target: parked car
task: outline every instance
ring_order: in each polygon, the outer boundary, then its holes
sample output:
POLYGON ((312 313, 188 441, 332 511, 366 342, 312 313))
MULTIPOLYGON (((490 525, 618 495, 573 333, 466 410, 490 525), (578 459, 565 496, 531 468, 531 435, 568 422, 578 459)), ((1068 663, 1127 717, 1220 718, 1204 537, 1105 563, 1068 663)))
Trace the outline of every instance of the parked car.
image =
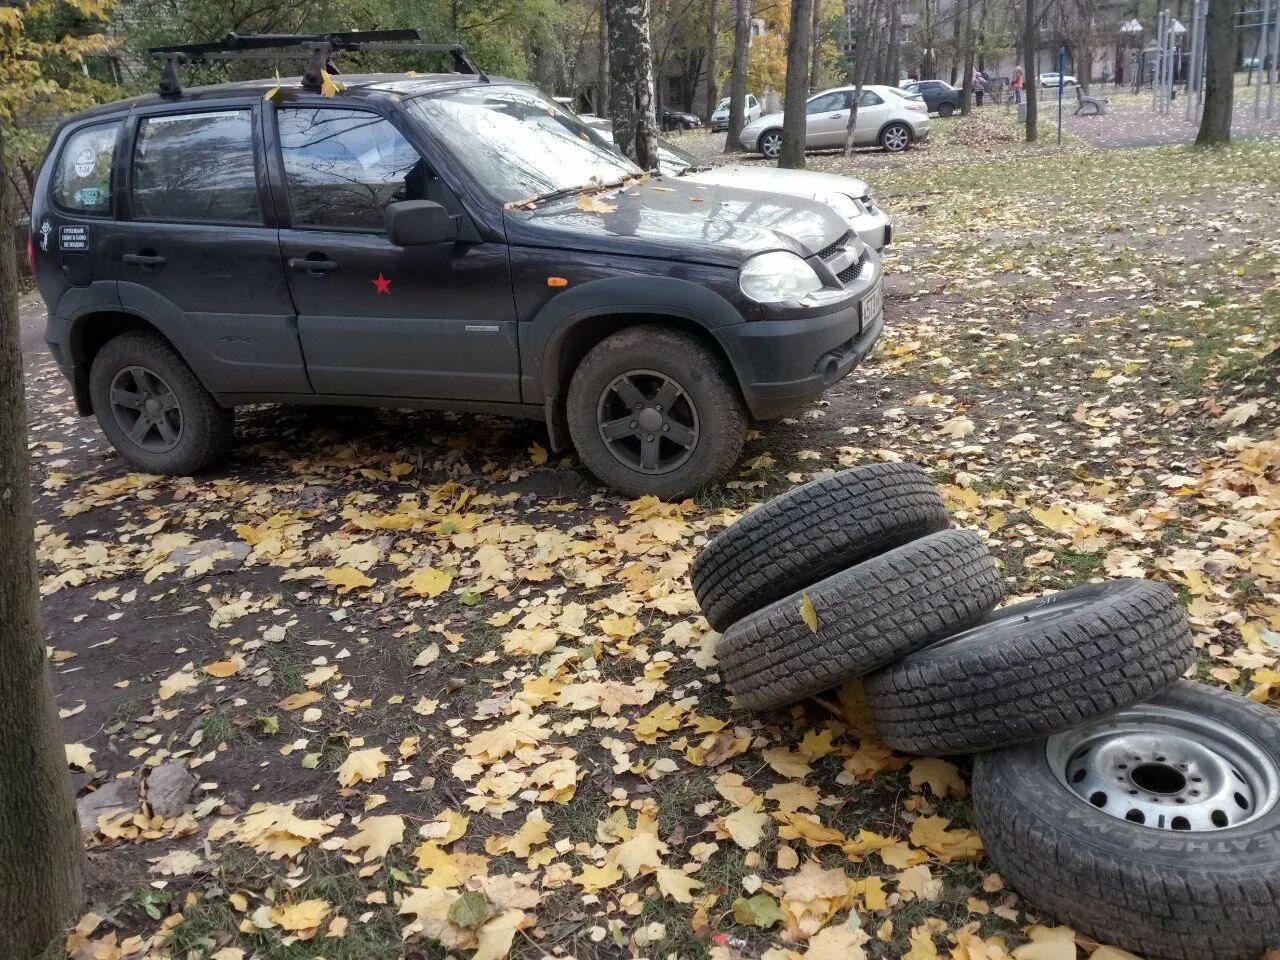
POLYGON ((48 314, 45 338, 83 416, 93 413, 114 448, 138 470, 184 475, 213 465, 232 444, 235 406, 268 402, 452 409, 541 419, 557 452, 573 444, 591 472, 628 496, 682 497, 730 472, 743 446, 748 420, 778 417, 843 379, 867 354, 883 329, 881 263, 830 207, 809 198, 664 177, 651 180, 588 126, 525 83, 465 73, 346 75, 337 95, 324 96, 319 68, 303 84, 248 81, 148 95, 95 107, 59 124, 34 188, 31 262, 48 314))
MULTIPOLYGON (((867 246, 879 253, 892 241, 893 229, 891 219, 874 201, 868 185, 857 179, 813 171, 784 170, 756 165, 736 164, 711 167, 665 139, 659 138, 658 169, 665 176, 680 177, 690 182, 735 186, 766 192, 777 191, 824 202, 847 220, 850 227, 867 246)), ((583 116, 583 120, 612 142, 612 124, 607 120, 593 116, 583 116)))
MULTIPOLYGON (((710 124, 713 132, 720 132, 728 130, 730 110, 730 98, 726 97, 720 100, 710 118, 710 124)), ((755 95, 748 94, 744 106, 744 123, 748 123, 756 119, 761 115, 762 107, 755 95)))
POLYGON ((929 112, 936 113, 941 117, 948 117, 960 110, 962 103, 962 91, 941 80, 923 80, 913 82, 901 87, 906 93, 919 95, 925 102, 929 112))
POLYGON ((663 131, 696 129, 702 125, 702 120, 694 114, 663 107, 660 113, 660 124, 663 131))
POLYGON ((1039 80, 1040 86, 1044 88, 1058 87, 1060 75, 1062 78, 1062 86, 1076 86, 1078 83, 1076 77, 1068 75, 1061 75, 1056 72, 1039 74, 1039 80))
MULTIPOLYGON (((855 146, 879 145, 888 152, 899 152, 926 138, 931 130, 924 99, 887 86, 865 85, 862 90, 853 142, 855 146)), ((820 92, 806 100, 806 149, 843 147, 855 87, 841 87, 820 92)), ((775 159, 781 150, 783 114, 779 112, 761 117, 744 127, 740 139, 743 149, 759 152, 768 159, 775 159)))

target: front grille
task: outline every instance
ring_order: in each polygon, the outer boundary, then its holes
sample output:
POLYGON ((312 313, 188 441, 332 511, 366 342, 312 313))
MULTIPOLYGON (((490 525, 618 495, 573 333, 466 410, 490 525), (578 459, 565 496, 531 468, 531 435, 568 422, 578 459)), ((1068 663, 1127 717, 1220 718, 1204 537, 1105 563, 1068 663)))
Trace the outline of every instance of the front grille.
POLYGON ((859 276, 868 258, 868 252, 864 249, 858 259, 843 270, 837 276, 841 283, 845 285, 854 280, 859 276))
POLYGON ((847 231, 832 243, 818 252, 817 256, 824 261, 830 258, 841 248, 847 245, 852 236, 852 231, 847 231))

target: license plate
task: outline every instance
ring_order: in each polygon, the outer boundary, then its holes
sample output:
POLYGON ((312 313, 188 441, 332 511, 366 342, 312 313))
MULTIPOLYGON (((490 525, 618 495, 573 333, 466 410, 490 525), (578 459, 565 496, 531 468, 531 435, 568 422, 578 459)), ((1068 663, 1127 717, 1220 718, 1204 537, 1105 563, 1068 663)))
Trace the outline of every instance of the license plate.
POLYGON ((882 319, 883 309, 883 284, 878 282, 862 302, 861 309, 861 326, 864 331, 873 326, 882 319))

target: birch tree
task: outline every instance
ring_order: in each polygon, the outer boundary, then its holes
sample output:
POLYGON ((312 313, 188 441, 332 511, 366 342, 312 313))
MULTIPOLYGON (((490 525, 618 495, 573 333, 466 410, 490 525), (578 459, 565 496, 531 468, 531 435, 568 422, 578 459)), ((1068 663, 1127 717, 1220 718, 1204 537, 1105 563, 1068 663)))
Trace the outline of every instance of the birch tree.
POLYGON ((620 151, 646 170, 656 166, 657 160, 652 54, 649 29, 649 0, 606 0, 608 33, 610 92, 609 106, 615 145, 620 151))

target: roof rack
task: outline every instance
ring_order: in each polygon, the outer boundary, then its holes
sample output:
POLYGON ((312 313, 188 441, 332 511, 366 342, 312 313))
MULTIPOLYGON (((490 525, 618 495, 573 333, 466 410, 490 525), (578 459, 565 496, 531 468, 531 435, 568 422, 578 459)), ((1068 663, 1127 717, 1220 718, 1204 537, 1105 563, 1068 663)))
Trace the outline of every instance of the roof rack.
POLYGON ((149 48, 149 55, 166 61, 157 92, 163 97, 179 97, 183 93, 177 67, 187 63, 242 60, 304 59, 310 61, 302 77, 302 88, 312 92, 321 91, 324 73, 339 74, 334 58, 339 51, 451 53, 455 72, 475 75, 487 83, 490 78, 474 64, 461 44, 425 43, 417 29, 393 29, 387 30, 353 31, 318 34, 229 34, 217 41, 149 48))

